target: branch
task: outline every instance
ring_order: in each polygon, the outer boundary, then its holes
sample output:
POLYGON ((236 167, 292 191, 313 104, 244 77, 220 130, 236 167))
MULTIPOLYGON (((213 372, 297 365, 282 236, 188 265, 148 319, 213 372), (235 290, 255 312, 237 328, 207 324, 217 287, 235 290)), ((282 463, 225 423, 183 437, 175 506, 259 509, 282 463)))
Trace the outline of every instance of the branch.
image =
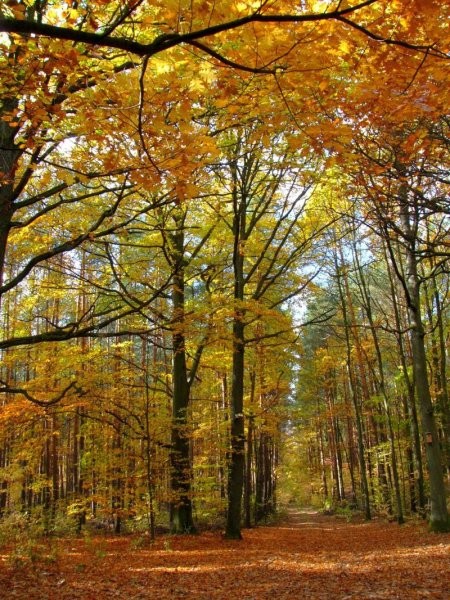
MULTIPOLYGON (((176 46, 183 44, 188 44, 197 47, 225 63, 238 69, 244 66, 230 61, 207 46, 198 45, 198 40, 213 36, 227 31, 239 29, 251 23, 308 23, 335 20, 339 21, 357 30, 367 37, 377 41, 410 49, 414 51, 427 52, 441 58, 450 58, 447 54, 437 49, 432 45, 417 45, 401 40, 385 38, 348 19, 347 16, 355 13, 364 8, 376 3, 378 0, 367 0, 354 6, 322 13, 310 13, 301 15, 289 14, 279 14, 269 15, 258 12, 236 19, 183 34, 175 33, 169 33, 158 35, 151 43, 143 43, 124 37, 117 37, 108 34, 88 32, 69 28, 24 20, 8 18, 0 18, 0 32, 15 33, 23 36, 34 35, 75 42, 98 47, 119 49, 141 57, 150 57, 176 46)), ((243 67, 256 73, 260 72, 259 68, 243 67)))
POLYGON ((148 64, 149 56, 145 56, 142 65, 141 72, 139 80, 139 99, 138 122, 138 132, 140 141, 145 154, 151 164, 160 176, 162 172, 158 167, 150 153, 147 146, 143 129, 143 115, 145 96, 145 92, 144 79, 146 71, 148 64))
MULTIPOLYGON (((46 342, 59 342, 86 337, 93 338, 100 338, 119 337, 135 335, 147 335, 153 332, 148 328, 132 328, 113 332, 106 330, 110 325, 133 314, 142 314, 147 320, 151 320, 148 316, 143 314, 144 309, 150 308, 159 294, 169 286, 169 281, 166 281, 157 289, 144 301, 142 301, 138 307, 127 305, 124 309, 116 306, 102 312, 93 315, 93 322, 83 326, 81 320, 76 321, 68 324, 55 330, 46 332, 19 337, 13 337, 0 340, 0 350, 12 347, 35 344, 46 342)), ((123 300, 123 295, 119 294, 120 299, 123 300)), ((86 314, 91 310, 89 309, 86 314)))
POLYGON ((313 317, 313 318, 300 324, 299 327, 301 328, 313 325, 316 325, 324 323, 330 321, 336 314, 337 313, 333 309, 329 309, 326 311, 321 315, 317 317, 313 317))
MULTIPOLYGON (((102 236, 110 232, 111 228, 109 230, 95 233, 102 223, 108 218, 113 216, 122 200, 124 196, 121 194, 113 205, 102 212, 95 223, 91 226, 87 232, 67 241, 57 245, 54 247, 37 255, 30 259, 20 272, 7 283, 0 287, 0 296, 12 289, 25 279, 28 274, 32 271, 34 267, 43 262, 60 254, 73 250, 78 247, 87 240, 91 239, 95 239, 102 236)), ((115 227, 113 230, 119 228, 115 227)))
POLYGON ((220 62, 230 67, 235 69, 240 70, 247 72, 261 74, 275 74, 281 70, 285 70, 285 67, 276 66, 271 69, 264 67, 250 67, 234 61, 228 59, 205 44, 201 42, 195 41, 191 41, 190 45, 198 49, 211 56, 220 62))
POLYGON ((450 55, 436 48, 434 43, 427 45, 416 45, 403 40, 397 40, 389 38, 386 38, 380 35, 374 33, 365 27, 354 22, 342 16, 339 16, 335 19, 346 24, 355 29, 370 39, 389 45, 394 45, 418 52, 425 53, 425 55, 432 55, 441 58, 450 59, 450 55))
POLYGON ((39 400, 29 393, 26 389, 20 388, 13 388, 2 382, 3 386, 0 389, 0 393, 18 394, 23 395, 26 399, 35 404, 44 408, 54 405, 58 403, 67 395, 69 391, 73 388, 78 396, 82 396, 87 394, 88 392, 77 386, 76 382, 72 382, 59 394, 50 400, 46 401, 39 400))

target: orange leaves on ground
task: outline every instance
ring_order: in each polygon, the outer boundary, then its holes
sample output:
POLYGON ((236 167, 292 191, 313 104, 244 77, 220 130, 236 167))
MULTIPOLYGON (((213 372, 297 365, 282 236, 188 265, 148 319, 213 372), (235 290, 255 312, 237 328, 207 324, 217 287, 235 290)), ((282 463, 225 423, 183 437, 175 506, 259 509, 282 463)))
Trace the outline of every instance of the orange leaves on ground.
POLYGON ((12 565, 4 554, 0 566, 0 584, 3 590, 9 588, 9 598, 52 598, 65 599, 124 598, 131 599, 156 598, 160 600, 186 598, 210 600, 227 598, 241 600, 278 598, 339 599, 416 599, 431 598, 442 600, 448 597, 448 559, 450 547, 450 536, 429 534, 423 523, 400 526, 384 522, 352 523, 311 513, 291 515, 290 521, 275 527, 263 527, 245 532, 243 541, 225 541, 217 532, 190 537, 161 537, 151 547, 148 543, 139 548, 141 538, 113 537, 60 540, 48 551, 54 562, 40 561, 12 565))

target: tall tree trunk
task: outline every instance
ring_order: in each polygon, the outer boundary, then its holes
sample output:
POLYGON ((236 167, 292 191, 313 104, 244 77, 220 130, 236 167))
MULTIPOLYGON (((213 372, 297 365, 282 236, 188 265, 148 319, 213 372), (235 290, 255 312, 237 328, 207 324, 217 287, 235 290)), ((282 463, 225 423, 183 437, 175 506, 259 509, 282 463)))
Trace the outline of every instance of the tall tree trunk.
MULTIPOLYGON (((351 390, 350 390, 346 380, 344 380, 343 390, 344 396, 346 419, 347 438, 348 442, 347 462, 350 476, 351 486, 351 499, 352 503, 356 508, 357 500, 355 474, 357 460, 357 452, 355 447, 353 422, 351 416, 351 405, 349 396, 351 395, 351 390)), ((347 371, 345 368, 344 378, 348 379, 346 375, 347 371)))
POLYGON ((272 468, 270 456, 270 448, 271 438, 266 432, 261 431, 259 435, 257 455, 256 472, 255 507, 255 522, 260 522, 267 519, 271 511, 271 505, 272 501, 271 494, 271 474, 272 468))
POLYGON ((244 335, 245 331, 243 303, 244 295, 244 250, 246 238, 246 198, 239 199, 239 195, 237 187, 237 175, 235 162, 231 165, 233 181, 233 206, 234 210, 233 229, 234 240, 233 257, 234 291, 233 343, 231 401, 231 447, 228 480, 228 502, 227 519, 225 536, 230 539, 241 539, 241 509, 244 475, 244 458, 245 444, 243 407, 244 391, 244 358, 245 350, 244 335))
POLYGON ((45 483, 42 490, 42 502, 43 520, 44 534, 49 536, 51 527, 52 488, 51 487, 52 476, 51 459, 51 422, 49 416, 45 414, 43 421, 45 440, 42 461, 42 472, 44 476, 45 483))
POLYGON ((426 453, 430 490, 430 528, 435 531, 446 531, 450 529, 450 522, 446 504, 446 493, 444 481, 441 454, 427 372, 427 360, 425 348, 425 333, 422 319, 420 301, 420 281, 417 268, 416 245, 416 238, 411 221, 410 211, 406 199, 407 190, 406 185, 401 185, 400 197, 403 201, 401 208, 401 220, 406 241, 405 247, 406 257, 406 272, 405 287, 411 332, 411 340, 413 359, 413 367, 417 396, 419 404, 424 442, 426 453))
MULTIPOLYGON (((436 410, 440 418, 442 425, 440 431, 442 434, 442 446, 445 470, 450 470, 450 458, 449 454, 450 446, 450 419, 449 400, 447 380, 447 355, 444 324, 443 325, 442 303, 439 292, 435 275, 432 275, 429 287, 424 281, 425 298, 427 315, 431 330, 430 336, 431 346, 432 365, 431 378, 433 384, 436 401, 436 410)), ((435 268, 434 260, 431 267, 435 268)))
POLYGON ((369 325, 375 349, 377 359, 378 373, 375 383, 377 390, 381 395, 383 403, 383 407, 386 415, 388 439, 389 443, 396 503, 397 520, 400 525, 404 522, 400 485, 397 462, 397 456, 395 448, 395 440, 390 407, 389 400, 386 389, 383 362, 378 336, 373 317, 372 310, 372 305, 365 278, 359 259, 358 253, 355 247, 354 255, 358 272, 359 281, 365 310, 369 325))
POLYGON ((245 527, 249 529, 252 525, 252 520, 251 501, 253 489, 252 482, 253 452, 254 422, 254 416, 253 412, 255 395, 256 375, 255 371, 253 370, 250 377, 251 381, 250 400, 250 413, 248 419, 246 449, 245 474, 244 489, 244 503, 245 523, 245 527))
MULTIPOLYGON (((320 461, 322 488, 323 499, 325 503, 328 499, 328 487, 326 469, 325 451, 324 446, 323 434, 323 430, 321 422, 319 416, 317 424, 317 435, 319 451, 320 461)), ((334 472, 335 477, 335 481, 337 481, 337 471, 334 472)))
MULTIPOLYGON (((150 423, 150 410, 151 406, 150 397, 149 374, 148 363, 148 340, 146 336, 142 336, 142 360, 141 364, 144 382, 145 396, 145 404, 144 425, 145 429, 144 438, 144 459, 146 471, 147 504, 148 514, 148 529, 151 541, 155 539, 156 528, 154 504, 154 487, 152 467, 152 439, 150 423)), ((156 345, 155 344, 153 356, 153 367, 154 369, 157 361, 156 345)))
POLYGON ((172 498, 170 508, 170 523, 171 531, 175 533, 191 533, 195 532, 193 517, 191 491, 192 467, 188 429, 188 412, 190 396, 190 387, 187 373, 185 339, 185 284, 184 261, 184 226, 183 219, 176 218, 177 231, 171 236, 174 267, 172 294, 173 313, 172 326, 173 364, 172 368, 173 382, 172 416, 171 459, 171 488, 172 498))
POLYGON ((59 435, 60 433, 58 425, 58 420, 56 415, 53 411, 52 418, 52 440, 51 457, 52 479, 52 520, 54 521, 56 514, 60 491, 59 464, 59 454, 58 449, 59 435))
POLYGON ((220 485, 220 497, 224 500, 227 496, 227 474, 225 465, 228 464, 229 452, 229 445, 230 447, 228 436, 225 442, 225 447, 223 447, 222 438, 220 434, 220 430, 222 419, 226 424, 229 419, 229 409, 228 386, 227 372, 224 372, 219 374, 221 385, 220 403, 217 408, 217 419, 219 458, 218 473, 220 485))
POLYGON ((11 223, 14 212, 14 179, 18 160, 22 151, 18 149, 15 143, 15 137, 18 130, 18 126, 12 126, 9 122, 2 119, 2 114, 10 113, 17 107, 18 101, 16 98, 3 98, 0 113, 0 308, 2 304, 2 295, 1 288, 3 284, 3 279, 8 238, 11 227, 11 223))
POLYGON ((447 473, 450 475, 450 402, 448 385, 447 368, 448 352, 446 342, 446 336, 444 323, 442 301, 436 288, 434 295, 436 315, 437 315, 438 335, 439 361, 440 383, 440 388, 438 394, 437 403, 442 416, 444 436, 444 443, 447 473))
POLYGON ((342 270, 343 266, 339 266, 337 252, 335 255, 335 267, 339 294, 344 323, 344 331, 346 343, 347 359, 347 372, 353 406, 354 407, 357 432, 357 439, 358 455, 360 467, 361 486, 362 492, 364 513, 367 520, 371 520, 370 494, 366 468, 366 464, 364 442, 364 434, 360 403, 358 396, 357 387, 353 370, 353 362, 351 352, 350 327, 354 324, 350 323, 347 308, 347 301, 343 286, 346 284, 342 282, 342 270))
POLYGON ((244 328, 242 311, 236 307, 233 328, 233 355, 231 401, 231 448, 228 479, 228 505, 226 531, 225 536, 230 539, 241 539, 241 509, 244 475, 244 460, 245 444, 243 407, 244 385, 244 328))
POLYGON ((337 500, 340 501, 345 499, 345 490, 343 478, 342 459, 339 435, 340 430, 338 417, 335 413, 336 381, 336 375, 334 372, 333 377, 333 384, 327 392, 326 398, 329 416, 328 417, 328 435, 332 466, 332 471, 335 487, 335 491, 332 497, 336 496, 337 500))
MULTIPOLYGON (((414 390, 414 384, 409 374, 403 336, 401 332, 403 328, 392 271, 388 257, 386 245, 383 243, 383 251, 388 268, 388 272, 392 304, 394 310, 395 326, 398 333, 397 338, 401 368, 406 388, 406 396, 405 401, 408 417, 408 422, 410 430, 410 451, 413 461, 413 468, 410 475, 410 482, 413 481, 415 486, 417 483, 417 507, 420 514, 424 515, 426 502, 425 497, 424 478, 419 428, 415 395, 414 390)), ((413 508, 415 508, 416 503, 411 492, 411 503, 413 508)))

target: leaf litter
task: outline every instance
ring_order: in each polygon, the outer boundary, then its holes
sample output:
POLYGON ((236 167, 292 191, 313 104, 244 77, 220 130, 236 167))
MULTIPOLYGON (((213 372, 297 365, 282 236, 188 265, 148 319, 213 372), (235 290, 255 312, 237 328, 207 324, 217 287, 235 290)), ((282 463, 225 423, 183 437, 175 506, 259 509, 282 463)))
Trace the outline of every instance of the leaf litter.
POLYGON ((38 600, 167 599, 218 600, 265 600, 273 599, 408 600, 425 599, 448 600, 450 596, 450 534, 434 534, 427 531, 425 523, 414 521, 401 526, 381 520, 369 522, 347 522, 335 517, 310 512, 291 512, 289 519, 277 525, 244 530, 242 541, 225 540, 218 532, 208 532, 195 536, 162 536, 152 544, 134 536, 86 537, 49 540, 34 559, 11 560, 12 549, 3 549, 0 564, 0 598, 38 600))

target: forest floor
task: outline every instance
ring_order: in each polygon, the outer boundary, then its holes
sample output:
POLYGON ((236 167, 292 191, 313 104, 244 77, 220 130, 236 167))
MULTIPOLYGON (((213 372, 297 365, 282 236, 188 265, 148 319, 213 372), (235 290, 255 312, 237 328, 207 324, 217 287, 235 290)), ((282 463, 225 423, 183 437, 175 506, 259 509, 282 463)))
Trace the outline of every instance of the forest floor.
POLYGON ((245 530, 243 541, 225 541, 218 532, 207 532, 197 536, 161 536, 152 544, 140 545, 143 539, 131 536, 85 536, 50 541, 21 557, 18 549, 0 550, 0 598, 38 600, 88 600, 131 599, 173 600, 187 598, 191 600, 300 600, 431 599, 448 600, 450 596, 450 534, 430 534, 424 523, 410 522, 402 526, 381 520, 348 522, 342 518, 321 515, 312 511, 290 512, 287 519, 276 525, 245 530))

